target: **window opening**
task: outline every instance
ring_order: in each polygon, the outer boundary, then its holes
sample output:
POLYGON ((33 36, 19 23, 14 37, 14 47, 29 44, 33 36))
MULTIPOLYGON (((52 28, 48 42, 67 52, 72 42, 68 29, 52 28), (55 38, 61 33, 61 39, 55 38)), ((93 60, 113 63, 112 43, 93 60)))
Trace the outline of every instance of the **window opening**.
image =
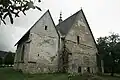
POLYGON ((90 74, 90 67, 87 67, 87 70, 90 74))
POLYGON ((78 73, 82 72, 81 71, 81 67, 79 65, 78 69, 78 73))
POLYGON ((79 45, 79 36, 77 36, 77 42, 79 45))
POLYGON ((47 26, 45 24, 45 30, 47 30, 47 26))

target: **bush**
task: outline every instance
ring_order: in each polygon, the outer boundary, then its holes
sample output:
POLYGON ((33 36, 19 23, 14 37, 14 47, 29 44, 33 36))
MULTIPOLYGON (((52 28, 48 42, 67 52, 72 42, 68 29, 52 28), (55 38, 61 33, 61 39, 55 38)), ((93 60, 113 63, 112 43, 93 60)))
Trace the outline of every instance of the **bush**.
POLYGON ((4 60, 4 64, 7 65, 13 65, 14 63, 14 53, 9 52, 6 56, 4 60))

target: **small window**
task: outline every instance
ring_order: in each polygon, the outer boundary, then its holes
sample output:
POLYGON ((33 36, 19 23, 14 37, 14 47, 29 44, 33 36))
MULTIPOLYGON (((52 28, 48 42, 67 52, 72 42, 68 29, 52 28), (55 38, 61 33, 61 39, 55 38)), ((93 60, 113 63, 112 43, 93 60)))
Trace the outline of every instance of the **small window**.
POLYGON ((77 36, 77 42, 79 45, 79 36, 77 36))
POLYGON ((90 74, 90 67, 87 67, 87 70, 90 74))
POLYGON ((69 53, 69 55, 72 55, 72 53, 69 53))
POLYGON ((47 26, 45 24, 45 30, 47 30, 47 26))
POLYGON ((39 54, 38 55, 39 57, 39 54))
POLYGON ((81 67, 79 65, 78 69, 78 73, 81 73, 81 67))

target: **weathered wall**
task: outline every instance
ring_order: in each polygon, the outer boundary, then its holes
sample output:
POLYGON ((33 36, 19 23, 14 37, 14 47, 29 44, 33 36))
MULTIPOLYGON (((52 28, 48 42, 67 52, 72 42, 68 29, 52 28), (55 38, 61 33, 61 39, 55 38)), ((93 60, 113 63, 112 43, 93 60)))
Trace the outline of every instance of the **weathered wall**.
POLYGON ((49 13, 47 12, 34 26, 31 30, 30 33, 30 39, 32 40, 30 44, 30 46, 29 61, 31 62, 28 67, 30 68, 28 69, 32 72, 30 73, 43 72, 49 72, 53 71, 53 72, 57 70, 58 62, 58 35, 56 31, 54 23, 53 23, 49 13), (47 28, 45 31, 45 26, 47 26, 47 28))
POLYGON ((19 45, 16 51, 14 62, 14 69, 19 70, 23 70, 25 72, 27 69, 28 62, 29 48, 29 43, 23 42, 23 43, 19 45), (23 44, 25 46, 25 50, 23 52, 23 44), (24 53, 23 58, 23 60, 21 60, 22 54, 23 53, 24 53))
POLYGON ((73 55, 69 55, 69 72, 78 72, 78 68, 79 66, 81 67, 81 71, 82 73, 86 71, 83 70, 88 67, 90 67, 90 71, 94 73, 96 72, 96 66, 97 68, 96 61, 96 57, 97 49, 95 45, 94 41, 91 35, 93 35, 90 32, 85 20, 82 14, 83 13, 79 13, 77 16, 75 21, 71 29, 67 35, 66 38, 66 45, 68 49, 69 49, 72 54, 73 55), (79 36, 79 45, 77 42, 77 36, 79 36))
POLYGON ((48 10, 36 23, 31 29, 30 32, 28 40, 21 42, 19 47, 18 48, 16 52, 17 52, 16 56, 15 57, 15 64, 14 69, 20 69, 24 72, 31 73, 43 72, 44 73, 57 71, 58 63, 58 42, 59 38, 56 30, 55 27, 54 23, 48 10), (21 61, 21 55, 22 53, 23 45, 25 45, 24 56, 24 61, 21 61))
MULTIPOLYGON (((62 54, 62 52, 59 52, 58 54, 58 50, 61 51, 62 51, 64 44, 63 43, 61 39, 59 45, 59 37, 55 28, 55 26, 53 22, 49 13, 50 12, 46 12, 42 17, 33 27, 30 31, 29 38, 29 43, 24 42, 18 47, 16 56, 15 57, 15 64, 14 68, 19 69, 20 69, 24 72, 33 73, 47 73, 56 72, 58 69, 59 64, 62 68, 62 60, 60 63, 60 53, 62 54), (21 53, 23 44, 25 45, 24 57, 24 61, 23 63, 20 59, 22 52, 21 53), (48 28, 45 28, 46 27, 48 28)), ((90 72, 92 73, 96 73, 97 71, 96 57, 97 49, 92 36, 91 32, 90 32, 87 24, 82 14, 78 14, 74 23, 71 29, 65 38, 65 45, 69 51, 69 53, 73 53, 72 54, 68 56, 68 72, 78 72, 78 68, 81 67, 81 72, 84 73, 86 68, 90 67, 90 72), (77 42, 77 36, 79 36, 79 45, 77 42)))

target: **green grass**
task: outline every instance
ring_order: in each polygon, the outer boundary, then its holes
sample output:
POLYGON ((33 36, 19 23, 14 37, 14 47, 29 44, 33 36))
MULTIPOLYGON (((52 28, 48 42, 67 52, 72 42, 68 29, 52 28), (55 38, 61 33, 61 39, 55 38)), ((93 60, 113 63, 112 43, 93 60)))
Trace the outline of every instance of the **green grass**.
POLYGON ((0 68, 0 80, 24 80, 25 78, 26 77, 22 74, 13 70, 14 69, 8 68, 0 68))
POLYGON ((120 80, 120 76, 113 76, 113 77, 109 75, 104 75, 101 77, 105 79, 103 80, 120 80))
POLYGON ((106 76, 96 76, 92 77, 80 76, 74 76, 74 78, 73 76, 71 80, 120 80, 120 77, 116 77, 106 76))
POLYGON ((0 80, 68 80, 67 74, 63 74, 59 73, 55 74, 23 74, 14 70, 11 68, 0 68, 0 80))
MULTIPOLYGON (((55 74, 23 74, 14 70, 11 68, 0 68, 0 80, 68 80, 68 74, 57 73, 55 74)), ((98 78, 97 79, 93 78, 95 79, 92 79, 91 75, 90 77, 77 75, 78 76, 72 76, 70 80, 88 80, 85 78, 89 78, 89 80, 116 80, 120 80, 120 77, 112 77, 108 75, 100 76, 94 76, 98 78)))

